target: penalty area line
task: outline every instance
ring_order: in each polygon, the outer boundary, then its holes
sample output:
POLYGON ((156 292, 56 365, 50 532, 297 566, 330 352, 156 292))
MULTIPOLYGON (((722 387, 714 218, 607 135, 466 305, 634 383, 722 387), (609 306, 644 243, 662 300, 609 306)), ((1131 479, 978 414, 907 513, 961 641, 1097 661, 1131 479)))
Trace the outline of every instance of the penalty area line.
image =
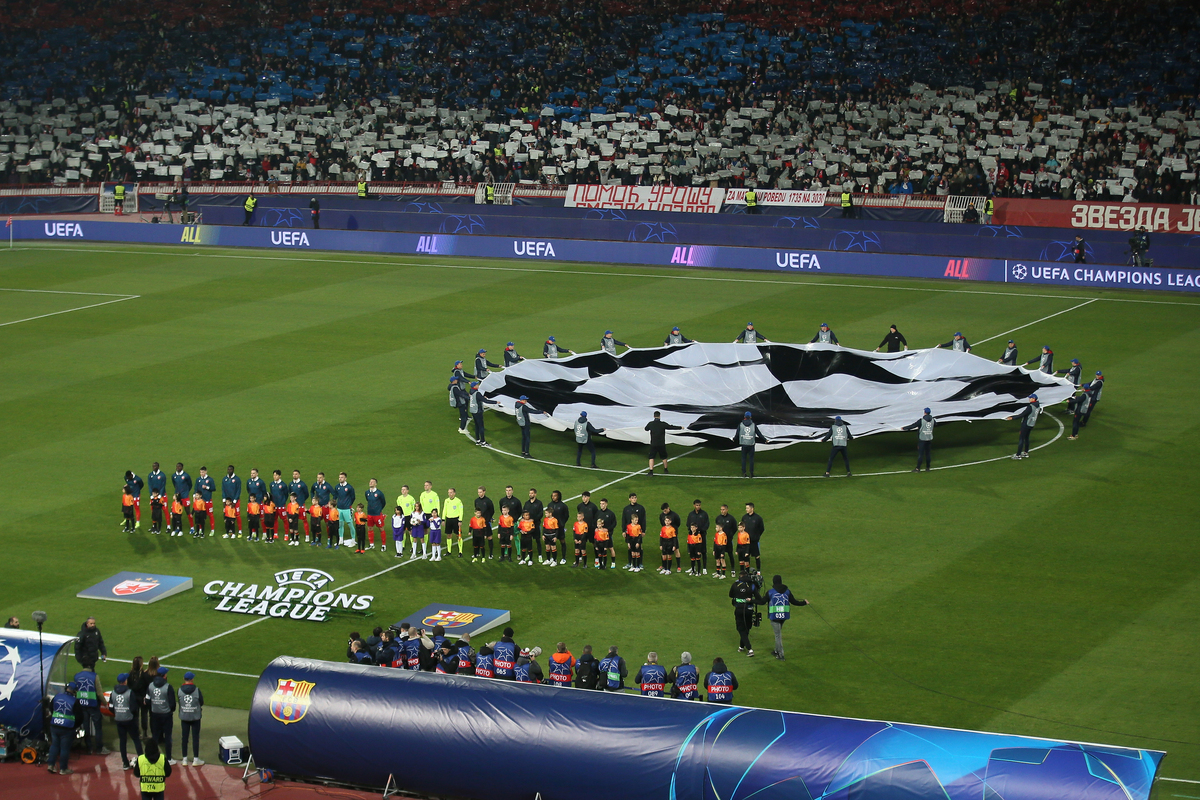
POLYGON ((8 326, 69 313, 82 310, 90 309, 121 302, 141 297, 136 295, 122 296, 115 299, 73 308, 57 311, 22 319, 0 323, 0 327, 8 326))
MULTIPOLYGON (((232 634, 273 618, 266 616, 256 619, 177 650, 170 652, 160 658, 164 661, 166 659, 232 634)), ((409 559, 397 564, 393 565, 377 572, 342 585, 342 589, 351 587, 380 576, 421 559, 409 559)), ((233 675, 240 675, 240 673, 225 673, 233 675)))
POLYGON ((1069 308, 1043 317, 1026 324, 1016 327, 985 339, 979 340, 974 343, 977 345, 992 341, 1001 337, 1032 326, 1042 322, 1078 309, 1095 302, 1102 298, 1092 298, 1069 308))
MULTIPOLYGON (((627 479, 649 471, 649 465, 648 467, 624 474, 606 483, 591 489, 589 493, 595 492, 627 479)), ((701 449, 700 447, 695 447, 680 455, 673 457, 667 460, 679 460, 701 449)), ((567 502, 581 498, 582 494, 567 498, 567 502)), ((672 475, 670 472, 665 474, 672 475)), ((553 463, 551 462, 542 462, 545 463, 553 463)))

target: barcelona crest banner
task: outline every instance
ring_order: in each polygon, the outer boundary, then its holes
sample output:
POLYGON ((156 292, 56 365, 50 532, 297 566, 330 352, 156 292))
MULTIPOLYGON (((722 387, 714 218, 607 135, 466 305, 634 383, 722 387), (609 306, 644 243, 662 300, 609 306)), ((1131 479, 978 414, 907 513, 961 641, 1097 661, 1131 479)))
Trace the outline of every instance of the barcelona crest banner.
POLYGON ((274 718, 286 725, 300 721, 306 714, 310 705, 310 694, 316 683, 301 680, 279 679, 277 687, 270 700, 271 713, 274 718))

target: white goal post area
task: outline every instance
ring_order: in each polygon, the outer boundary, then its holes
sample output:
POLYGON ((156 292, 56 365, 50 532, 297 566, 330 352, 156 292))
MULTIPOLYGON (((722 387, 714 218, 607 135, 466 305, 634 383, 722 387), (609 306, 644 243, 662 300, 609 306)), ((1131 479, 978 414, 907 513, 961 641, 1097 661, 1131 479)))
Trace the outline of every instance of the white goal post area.
POLYGON ((951 196, 946 197, 943 215, 943 222, 952 223, 963 223, 963 214, 972 203, 979 214, 982 222, 987 197, 980 196, 951 196))
MULTIPOLYGON (((117 185, 116 183, 102 183, 99 192, 99 212, 105 214, 115 214, 115 207, 114 190, 117 185)), ((138 209, 138 197, 137 184, 129 183, 124 183, 125 190, 123 208, 123 214, 137 213, 138 209)))
MULTIPOLYGON (((497 183, 492 185, 494 190, 494 205, 512 205, 512 197, 515 184, 511 183, 497 183)), ((475 204, 486 204, 486 184, 477 184, 475 192, 475 204)))

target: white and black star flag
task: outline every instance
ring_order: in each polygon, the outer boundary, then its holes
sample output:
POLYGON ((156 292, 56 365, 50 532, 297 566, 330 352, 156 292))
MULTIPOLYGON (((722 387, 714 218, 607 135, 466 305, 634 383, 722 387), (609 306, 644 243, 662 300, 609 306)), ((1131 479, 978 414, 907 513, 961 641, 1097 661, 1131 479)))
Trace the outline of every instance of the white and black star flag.
POLYGON ((588 411, 588 421, 614 440, 649 442, 644 426, 658 410, 665 421, 686 428, 668 435, 672 443, 734 448, 737 425, 749 410, 768 450, 823 437, 838 414, 849 424, 855 436, 895 431, 919 418, 927 406, 940 423, 968 420, 1001 419, 1021 409, 1029 395, 1036 393, 1043 407, 1064 401, 1073 395, 1073 387, 1064 379, 1000 364, 970 354, 940 349, 917 350, 895 353, 875 353, 826 344, 734 344, 694 343, 690 345, 630 350, 616 357, 600 351, 558 360, 527 360, 485 378, 481 387, 487 397, 500 401, 502 412, 512 414, 515 400, 522 395, 547 416, 533 415, 533 421, 555 430, 568 430, 583 410, 588 411))

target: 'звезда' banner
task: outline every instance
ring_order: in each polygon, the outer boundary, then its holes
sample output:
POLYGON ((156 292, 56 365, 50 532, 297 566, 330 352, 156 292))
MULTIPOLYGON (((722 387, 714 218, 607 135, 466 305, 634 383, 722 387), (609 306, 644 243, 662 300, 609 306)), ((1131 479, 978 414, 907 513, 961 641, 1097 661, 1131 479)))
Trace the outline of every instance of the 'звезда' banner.
POLYGON ((605 186, 586 184, 573 184, 568 187, 565 203, 565 207, 584 207, 589 208, 718 213, 725 198, 726 189, 705 187, 647 186, 605 186))

